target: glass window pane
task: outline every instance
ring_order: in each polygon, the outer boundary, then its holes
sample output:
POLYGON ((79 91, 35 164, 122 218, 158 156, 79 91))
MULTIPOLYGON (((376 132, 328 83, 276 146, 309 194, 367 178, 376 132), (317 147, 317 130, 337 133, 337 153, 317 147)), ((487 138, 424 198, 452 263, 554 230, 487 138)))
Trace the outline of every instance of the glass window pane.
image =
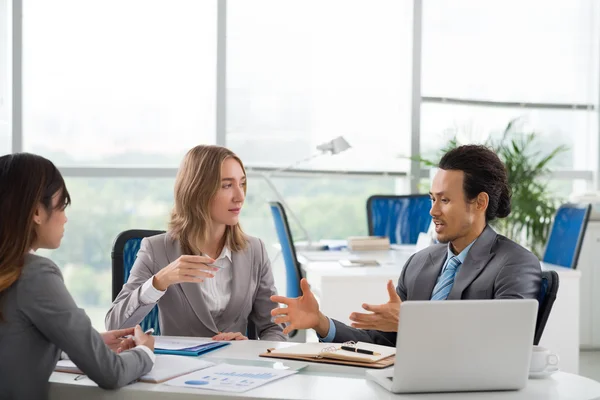
POLYGON ((169 1, 159 0, 24 0, 23 64, 24 70, 24 146, 26 150, 50 157, 60 165, 110 165, 177 166, 186 150, 199 143, 215 143, 216 39, 216 1, 178 0, 169 1))
POLYGON ((11 0, 0 0, 0 155, 11 152, 11 115, 12 111, 11 104, 12 97, 11 92, 12 75, 11 71, 12 27, 12 17, 11 0))
POLYGON ((448 140, 455 136, 463 143, 484 143, 490 136, 497 139, 510 121, 516 118, 521 118, 521 131, 526 133, 535 132, 540 136, 538 142, 540 151, 547 153, 561 144, 568 146, 568 150, 556 157, 549 166, 560 169, 593 170, 597 164, 598 134, 598 113, 583 111, 575 111, 516 109, 492 107, 480 107, 457 105, 426 103, 422 105, 421 144, 421 153, 429 157, 439 154, 438 150, 444 147, 448 140))
POLYGON ((174 179, 118 178, 67 178, 65 180, 72 199, 72 204, 67 210, 68 221, 65 227, 65 234, 60 248, 53 251, 40 251, 41 255, 48 256, 61 268, 67 286, 79 307, 85 308, 95 328, 104 332, 104 318, 112 301, 111 251, 114 240, 120 232, 130 229, 154 229, 165 230, 172 205, 174 179))
POLYGON ((410 149, 410 114, 412 23, 412 2, 391 0, 363 1, 331 0, 326 1, 230 0, 228 4, 227 89, 227 145, 240 154, 248 165, 286 166, 315 152, 315 146, 343 134, 354 148, 336 157, 321 157, 309 163, 300 164, 297 168, 322 168, 359 170, 378 169, 405 170, 409 163, 400 162, 395 156, 410 149))
POLYGON ((423 44, 422 87, 424 96, 465 98, 498 101, 539 102, 550 103, 587 103, 596 104, 598 100, 598 63, 600 44, 599 21, 600 3, 594 0, 516 0, 494 1, 464 0, 424 0, 423 5, 423 44))

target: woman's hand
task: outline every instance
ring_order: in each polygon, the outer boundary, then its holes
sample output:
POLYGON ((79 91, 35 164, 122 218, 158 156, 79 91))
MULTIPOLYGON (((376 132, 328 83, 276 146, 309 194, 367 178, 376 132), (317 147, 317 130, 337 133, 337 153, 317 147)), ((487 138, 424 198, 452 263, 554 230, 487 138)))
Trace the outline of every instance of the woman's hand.
POLYGON ((141 329, 140 325, 137 325, 134 330, 134 340, 136 345, 143 345, 147 347, 152 351, 154 351, 154 347, 155 339, 153 335, 151 334, 145 334, 143 330, 141 329))
POLYGON ((218 332, 220 333, 211 338, 213 339, 211 340, 220 341, 224 341, 243 340, 248 340, 248 338, 241 333, 239 332, 228 332, 222 333, 224 332, 218 332))
POLYGON ((164 291, 171 285, 185 282, 200 283, 206 279, 214 277, 214 273, 218 268, 210 266, 215 260, 207 256, 187 255, 183 255, 171 263, 166 267, 160 270, 153 278, 152 284, 157 290, 164 291))
POLYGON ((102 336, 104 342, 110 349, 116 353, 135 347, 135 343, 132 337, 125 338, 125 336, 133 335, 134 331, 134 328, 127 328, 125 329, 108 331, 99 334, 102 336))

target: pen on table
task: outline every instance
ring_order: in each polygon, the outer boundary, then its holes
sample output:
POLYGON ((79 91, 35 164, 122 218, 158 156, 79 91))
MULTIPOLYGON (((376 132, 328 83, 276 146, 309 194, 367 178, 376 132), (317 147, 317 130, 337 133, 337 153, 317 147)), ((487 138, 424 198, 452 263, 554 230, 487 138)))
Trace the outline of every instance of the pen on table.
MULTIPOLYGON (((150 328, 148 329, 143 333, 147 335, 149 334, 153 334, 154 332, 154 328, 150 328)), ((128 335, 124 336, 124 338, 134 338, 134 336, 132 335, 128 335)))
POLYGON ((341 346, 342 351, 343 350, 350 351, 358 353, 370 355, 374 355, 376 356, 381 355, 380 353, 371 351, 370 350, 362 349, 354 347, 348 346, 341 346))

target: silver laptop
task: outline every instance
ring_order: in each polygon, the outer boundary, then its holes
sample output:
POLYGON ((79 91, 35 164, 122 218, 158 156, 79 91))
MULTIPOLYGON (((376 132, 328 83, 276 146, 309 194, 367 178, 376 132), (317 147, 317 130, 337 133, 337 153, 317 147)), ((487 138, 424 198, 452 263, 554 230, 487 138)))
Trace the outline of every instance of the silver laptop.
POLYGON ((381 370, 368 370, 366 376, 394 393, 410 393, 501 390, 517 390, 526 386, 535 328, 538 302, 532 299, 505 300, 410 301, 402 303, 398 331, 396 358, 394 367, 381 370))

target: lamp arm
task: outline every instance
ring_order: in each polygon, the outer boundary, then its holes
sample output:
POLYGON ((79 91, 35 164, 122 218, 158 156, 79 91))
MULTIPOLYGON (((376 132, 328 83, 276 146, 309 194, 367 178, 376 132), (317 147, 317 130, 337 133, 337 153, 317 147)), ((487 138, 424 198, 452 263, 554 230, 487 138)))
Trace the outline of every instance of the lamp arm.
POLYGON ((281 172, 293 169, 295 167, 298 165, 311 160, 320 156, 324 154, 325 153, 315 153, 303 159, 297 161, 292 164, 285 167, 276 169, 267 173, 265 173, 265 175, 270 176, 278 172, 281 172))
POLYGON ((279 192, 269 176, 264 173, 262 175, 265 180, 271 189, 275 194, 277 198, 281 203, 287 212, 304 234, 305 238, 307 241, 309 246, 313 243, 308 232, 300 221, 299 219, 293 211, 287 204, 282 194, 279 192))

